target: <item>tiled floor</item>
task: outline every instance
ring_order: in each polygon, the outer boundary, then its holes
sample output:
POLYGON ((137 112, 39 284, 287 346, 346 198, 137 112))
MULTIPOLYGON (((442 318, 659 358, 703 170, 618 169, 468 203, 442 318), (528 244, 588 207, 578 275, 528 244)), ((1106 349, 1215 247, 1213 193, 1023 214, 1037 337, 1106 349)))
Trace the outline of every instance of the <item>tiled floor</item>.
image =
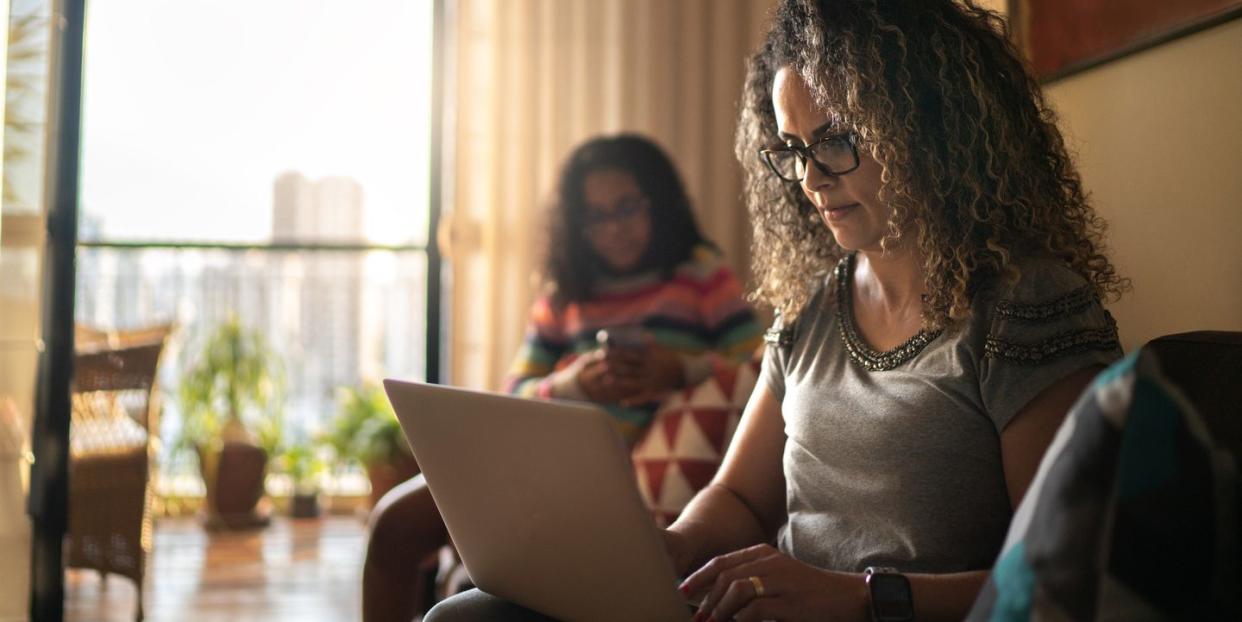
MULTIPOLYGON (((257 531, 208 533, 194 519, 166 519, 156 522, 152 557, 148 561, 145 596, 146 619, 151 622, 177 621, 230 622, 263 621, 348 621, 360 618, 360 581, 365 541, 365 525, 355 517, 331 517, 309 520, 275 519, 270 527, 257 531)), ((115 576, 102 583, 95 572, 72 570, 66 576, 65 620, 84 622, 133 621, 136 590, 129 580, 115 576)))

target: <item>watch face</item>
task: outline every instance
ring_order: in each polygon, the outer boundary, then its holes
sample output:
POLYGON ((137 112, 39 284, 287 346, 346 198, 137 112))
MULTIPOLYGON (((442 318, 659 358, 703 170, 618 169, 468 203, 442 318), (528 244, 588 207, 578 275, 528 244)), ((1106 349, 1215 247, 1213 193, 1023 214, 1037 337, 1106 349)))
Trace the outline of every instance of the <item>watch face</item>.
POLYGON ((909 621, 913 619, 913 608, 911 590, 908 580, 905 576, 897 574, 873 574, 868 577, 873 615, 875 620, 883 622, 909 621))

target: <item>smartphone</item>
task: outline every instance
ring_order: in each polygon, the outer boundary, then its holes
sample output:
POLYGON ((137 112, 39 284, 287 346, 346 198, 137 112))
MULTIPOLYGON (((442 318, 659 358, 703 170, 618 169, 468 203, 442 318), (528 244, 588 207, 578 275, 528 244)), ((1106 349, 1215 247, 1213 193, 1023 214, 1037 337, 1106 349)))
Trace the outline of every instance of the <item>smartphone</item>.
POLYGON ((606 349, 643 349, 646 345, 646 334, 641 326, 633 325, 623 325, 598 330, 596 334, 597 343, 606 349))

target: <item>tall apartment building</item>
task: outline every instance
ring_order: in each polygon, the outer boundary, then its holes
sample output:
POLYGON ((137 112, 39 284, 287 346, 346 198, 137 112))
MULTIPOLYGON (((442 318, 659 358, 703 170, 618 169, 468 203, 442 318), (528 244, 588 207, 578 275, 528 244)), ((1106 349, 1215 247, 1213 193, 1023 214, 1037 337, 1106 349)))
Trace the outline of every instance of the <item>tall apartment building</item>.
MULTIPOLYGON (((356 252, 308 251, 275 254, 269 259, 275 274, 270 321, 272 341, 285 355, 289 394, 298 398, 289 405, 291 416, 305 423, 322 422, 333 413, 336 388, 357 385, 365 361, 363 307, 365 258, 356 252)), ((297 172, 287 172, 276 178, 273 190, 273 223, 272 238, 274 243, 358 243, 364 240, 364 212, 362 187, 354 180, 340 176, 312 180, 297 172)))

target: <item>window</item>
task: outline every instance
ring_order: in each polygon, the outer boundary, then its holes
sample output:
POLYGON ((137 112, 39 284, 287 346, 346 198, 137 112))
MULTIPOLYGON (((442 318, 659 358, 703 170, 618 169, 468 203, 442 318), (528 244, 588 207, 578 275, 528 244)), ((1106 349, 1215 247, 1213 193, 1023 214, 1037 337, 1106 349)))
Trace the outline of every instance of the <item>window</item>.
POLYGON ((177 382, 204 336, 231 316, 264 335, 283 362, 285 434, 305 439, 323 428, 335 412, 337 390, 390 376, 426 379, 428 307, 432 68, 432 2, 399 0, 307 1, 132 0, 88 5, 84 67, 81 180, 76 314, 79 324, 106 329, 129 329, 172 321, 177 329, 161 364, 160 382, 166 398, 162 434, 167 444, 179 434, 177 382))

